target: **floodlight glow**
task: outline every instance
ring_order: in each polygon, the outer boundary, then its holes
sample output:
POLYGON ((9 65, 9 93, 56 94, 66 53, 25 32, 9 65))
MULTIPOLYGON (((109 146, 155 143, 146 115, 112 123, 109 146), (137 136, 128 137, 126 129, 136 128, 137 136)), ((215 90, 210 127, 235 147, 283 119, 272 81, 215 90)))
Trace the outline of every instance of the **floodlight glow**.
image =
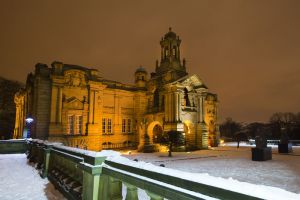
POLYGON ((29 117, 24 120, 28 123, 31 123, 35 120, 33 118, 29 117))

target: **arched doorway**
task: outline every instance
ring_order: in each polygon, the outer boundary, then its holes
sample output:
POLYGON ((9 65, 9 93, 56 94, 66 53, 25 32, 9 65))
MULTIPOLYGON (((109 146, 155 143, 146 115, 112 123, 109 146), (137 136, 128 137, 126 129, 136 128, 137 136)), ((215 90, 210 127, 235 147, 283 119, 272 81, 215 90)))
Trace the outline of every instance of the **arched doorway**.
POLYGON ((155 143, 159 143, 159 141, 163 134, 163 128, 159 121, 153 121, 155 122, 152 122, 148 125, 147 129, 147 133, 149 137, 149 141, 151 144, 155 143))
POLYGON ((158 124, 154 126, 153 131, 153 141, 154 145, 156 143, 161 143, 163 135, 163 131, 162 127, 158 124))

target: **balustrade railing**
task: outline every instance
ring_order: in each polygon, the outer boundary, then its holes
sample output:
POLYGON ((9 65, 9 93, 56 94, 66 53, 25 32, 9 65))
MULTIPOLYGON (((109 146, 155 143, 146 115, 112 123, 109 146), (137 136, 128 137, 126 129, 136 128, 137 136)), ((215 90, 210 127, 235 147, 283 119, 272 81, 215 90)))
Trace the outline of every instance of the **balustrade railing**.
POLYGON ((27 150, 27 144, 26 140, 21 139, 19 140, 13 139, 15 140, 0 140, 0 154, 8 154, 21 153, 25 153, 27 150))
POLYGON ((40 173, 42 177, 47 177, 54 185, 58 189, 69 199, 100 200, 119 200, 123 199, 130 200, 139 200, 149 199, 154 200, 173 199, 180 200, 207 199, 215 198, 220 199, 235 199, 254 200, 258 198, 235 192, 204 184, 177 177, 177 174, 170 175, 150 170, 142 169, 137 162, 126 163, 118 162, 119 156, 117 160, 111 159, 106 156, 111 156, 112 151, 95 152, 68 147, 49 143, 38 140, 32 140, 28 142, 28 156, 29 160, 35 163, 37 168, 41 168, 40 173))

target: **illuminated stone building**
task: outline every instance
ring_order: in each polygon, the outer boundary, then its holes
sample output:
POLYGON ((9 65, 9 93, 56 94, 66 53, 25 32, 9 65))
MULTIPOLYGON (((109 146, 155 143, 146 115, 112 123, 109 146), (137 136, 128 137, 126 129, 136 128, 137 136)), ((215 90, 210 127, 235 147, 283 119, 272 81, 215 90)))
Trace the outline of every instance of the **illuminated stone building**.
POLYGON ((15 138, 23 137, 25 126, 25 118, 29 116, 35 119, 30 126, 31 137, 62 142, 67 145, 94 150, 100 150, 104 148, 117 148, 131 146, 143 149, 145 134, 149 136, 150 144, 158 144, 158 139, 165 131, 176 130, 184 133, 187 148, 204 149, 210 146, 217 146, 219 134, 217 119, 218 113, 217 106, 218 102, 216 94, 209 93, 207 87, 197 75, 187 75, 185 60, 180 58, 180 45, 181 41, 177 35, 170 29, 160 41, 161 49, 161 58, 159 63, 157 60, 155 71, 149 75, 143 67, 139 67, 134 73, 135 84, 131 85, 109 80, 102 77, 96 69, 89 69, 84 67, 57 62, 53 62, 50 67, 45 64, 36 64, 34 73, 30 73, 27 78, 26 88, 15 95, 15 101, 17 110, 15 130, 15 138))

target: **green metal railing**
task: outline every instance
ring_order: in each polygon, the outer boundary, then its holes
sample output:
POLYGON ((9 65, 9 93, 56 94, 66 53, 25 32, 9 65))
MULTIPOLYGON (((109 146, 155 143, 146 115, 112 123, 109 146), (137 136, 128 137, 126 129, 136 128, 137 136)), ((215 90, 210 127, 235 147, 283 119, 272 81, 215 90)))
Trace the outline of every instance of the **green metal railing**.
POLYGON ((27 150, 27 144, 26 140, 0 140, 0 154, 10 154, 25 153, 27 150))

